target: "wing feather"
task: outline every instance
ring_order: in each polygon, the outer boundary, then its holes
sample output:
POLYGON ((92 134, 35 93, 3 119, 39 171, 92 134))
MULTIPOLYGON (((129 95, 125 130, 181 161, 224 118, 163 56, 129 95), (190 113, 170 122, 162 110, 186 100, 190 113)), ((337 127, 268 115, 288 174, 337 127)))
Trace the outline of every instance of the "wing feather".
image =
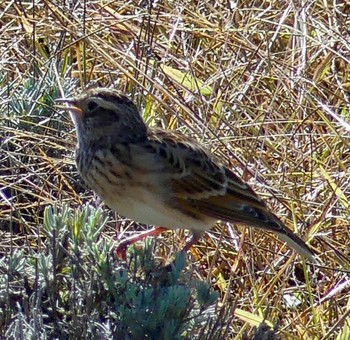
POLYGON ((199 144, 193 140, 176 133, 162 130, 158 130, 152 142, 152 146, 163 164, 163 171, 169 173, 172 189, 176 198, 185 198, 189 200, 202 199, 213 197, 230 197, 233 199, 245 201, 246 203, 258 206, 264 205, 263 201, 256 195, 252 189, 230 170, 224 166, 211 154, 199 144))
POLYGON ((204 216, 233 223, 240 223, 275 232, 280 238, 309 259, 314 260, 312 252, 302 240, 292 232, 272 213, 268 210, 265 204, 255 193, 251 188, 229 169, 224 166, 200 145, 194 141, 179 134, 158 129, 150 143, 157 154, 163 173, 168 173, 168 182, 172 189, 168 203, 180 209, 186 214, 193 216, 204 216))

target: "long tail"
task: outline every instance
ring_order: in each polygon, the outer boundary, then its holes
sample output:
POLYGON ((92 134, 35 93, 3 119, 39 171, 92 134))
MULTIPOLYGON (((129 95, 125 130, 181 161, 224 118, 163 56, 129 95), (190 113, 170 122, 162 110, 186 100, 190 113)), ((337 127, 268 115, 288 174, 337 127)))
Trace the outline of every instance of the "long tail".
POLYGON ((314 252, 307 246, 303 240, 289 229, 272 213, 268 211, 265 207, 263 208, 252 207, 246 206, 243 211, 251 217, 246 216, 246 220, 242 222, 254 227, 262 229, 275 233, 277 236, 300 254, 312 262, 317 262, 315 256, 314 252))
POLYGON ((201 212, 213 217, 217 219, 233 223, 239 223, 254 227, 275 233, 278 237, 303 256, 313 262, 317 262, 313 251, 306 245, 304 241, 284 225, 274 214, 270 212, 264 204, 259 202, 259 206, 255 201, 254 205, 243 201, 231 200, 224 196, 225 197, 217 197, 204 200, 196 201, 196 207, 199 207, 201 212))
MULTIPOLYGON (((270 222, 279 226, 278 231, 276 227, 269 229, 271 228, 267 228, 265 229, 270 230, 276 233, 280 239, 287 243, 290 247, 297 251, 300 254, 312 262, 316 263, 316 260, 314 252, 307 246, 303 240, 286 227, 281 223, 283 222, 278 221, 278 225, 275 221, 270 222)), ((269 226, 271 225, 270 223, 269 226)))

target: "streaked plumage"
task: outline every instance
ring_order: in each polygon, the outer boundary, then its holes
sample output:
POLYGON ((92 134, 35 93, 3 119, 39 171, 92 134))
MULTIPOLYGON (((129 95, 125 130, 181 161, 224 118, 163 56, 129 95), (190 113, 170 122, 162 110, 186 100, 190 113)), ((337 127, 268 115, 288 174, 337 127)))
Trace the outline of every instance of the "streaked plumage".
MULTIPOLYGON (((66 101, 70 104, 70 111, 77 130, 78 139, 77 160, 78 169, 87 185, 96 192, 109 207, 124 216, 142 223, 173 229, 181 228, 193 231, 195 242, 201 233, 211 228, 217 220, 243 224, 274 232, 291 247, 310 260, 314 260, 313 253, 301 239, 287 228, 283 224, 274 214, 269 211, 264 203, 251 188, 197 142, 176 132, 146 127, 135 105, 125 96, 117 91, 99 88, 86 91, 75 99, 66 101)), ((124 245, 132 243, 127 240, 124 245)))

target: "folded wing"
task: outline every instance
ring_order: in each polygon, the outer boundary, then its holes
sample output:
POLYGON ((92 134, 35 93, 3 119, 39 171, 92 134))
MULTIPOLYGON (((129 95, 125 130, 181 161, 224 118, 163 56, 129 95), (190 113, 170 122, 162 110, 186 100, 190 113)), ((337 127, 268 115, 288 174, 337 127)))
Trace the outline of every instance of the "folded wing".
POLYGON ((243 224, 274 232, 284 241, 301 254, 309 259, 314 260, 313 253, 301 239, 291 231, 272 213, 268 210, 264 202, 257 196, 253 190, 230 170, 221 164, 195 141, 173 132, 162 132, 157 131, 157 139, 153 139, 153 147, 159 157, 163 171, 169 173, 173 196, 169 198, 179 207, 189 214, 200 213, 212 218, 233 223, 243 224))

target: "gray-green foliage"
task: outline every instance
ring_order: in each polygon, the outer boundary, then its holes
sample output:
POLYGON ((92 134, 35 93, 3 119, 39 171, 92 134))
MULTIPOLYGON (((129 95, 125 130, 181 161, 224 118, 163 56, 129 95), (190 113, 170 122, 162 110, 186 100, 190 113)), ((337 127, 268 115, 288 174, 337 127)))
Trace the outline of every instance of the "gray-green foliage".
POLYGON ((64 338, 167 339, 220 338, 226 331, 226 317, 215 305, 217 294, 210 291, 206 283, 193 281, 185 269, 185 254, 180 252, 172 263, 166 267, 160 268, 153 262, 153 241, 147 241, 144 250, 131 250, 128 263, 113 260, 114 242, 105 237, 101 237, 101 230, 106 223, 101 210, 87 206, 73 212, 65 206, 61 209, 48 207, 45 211, 40 246, 29 254, 25 254, 20 250, 13 251, 0 259, 0 282, 1 336, 9 338, 64 338))

